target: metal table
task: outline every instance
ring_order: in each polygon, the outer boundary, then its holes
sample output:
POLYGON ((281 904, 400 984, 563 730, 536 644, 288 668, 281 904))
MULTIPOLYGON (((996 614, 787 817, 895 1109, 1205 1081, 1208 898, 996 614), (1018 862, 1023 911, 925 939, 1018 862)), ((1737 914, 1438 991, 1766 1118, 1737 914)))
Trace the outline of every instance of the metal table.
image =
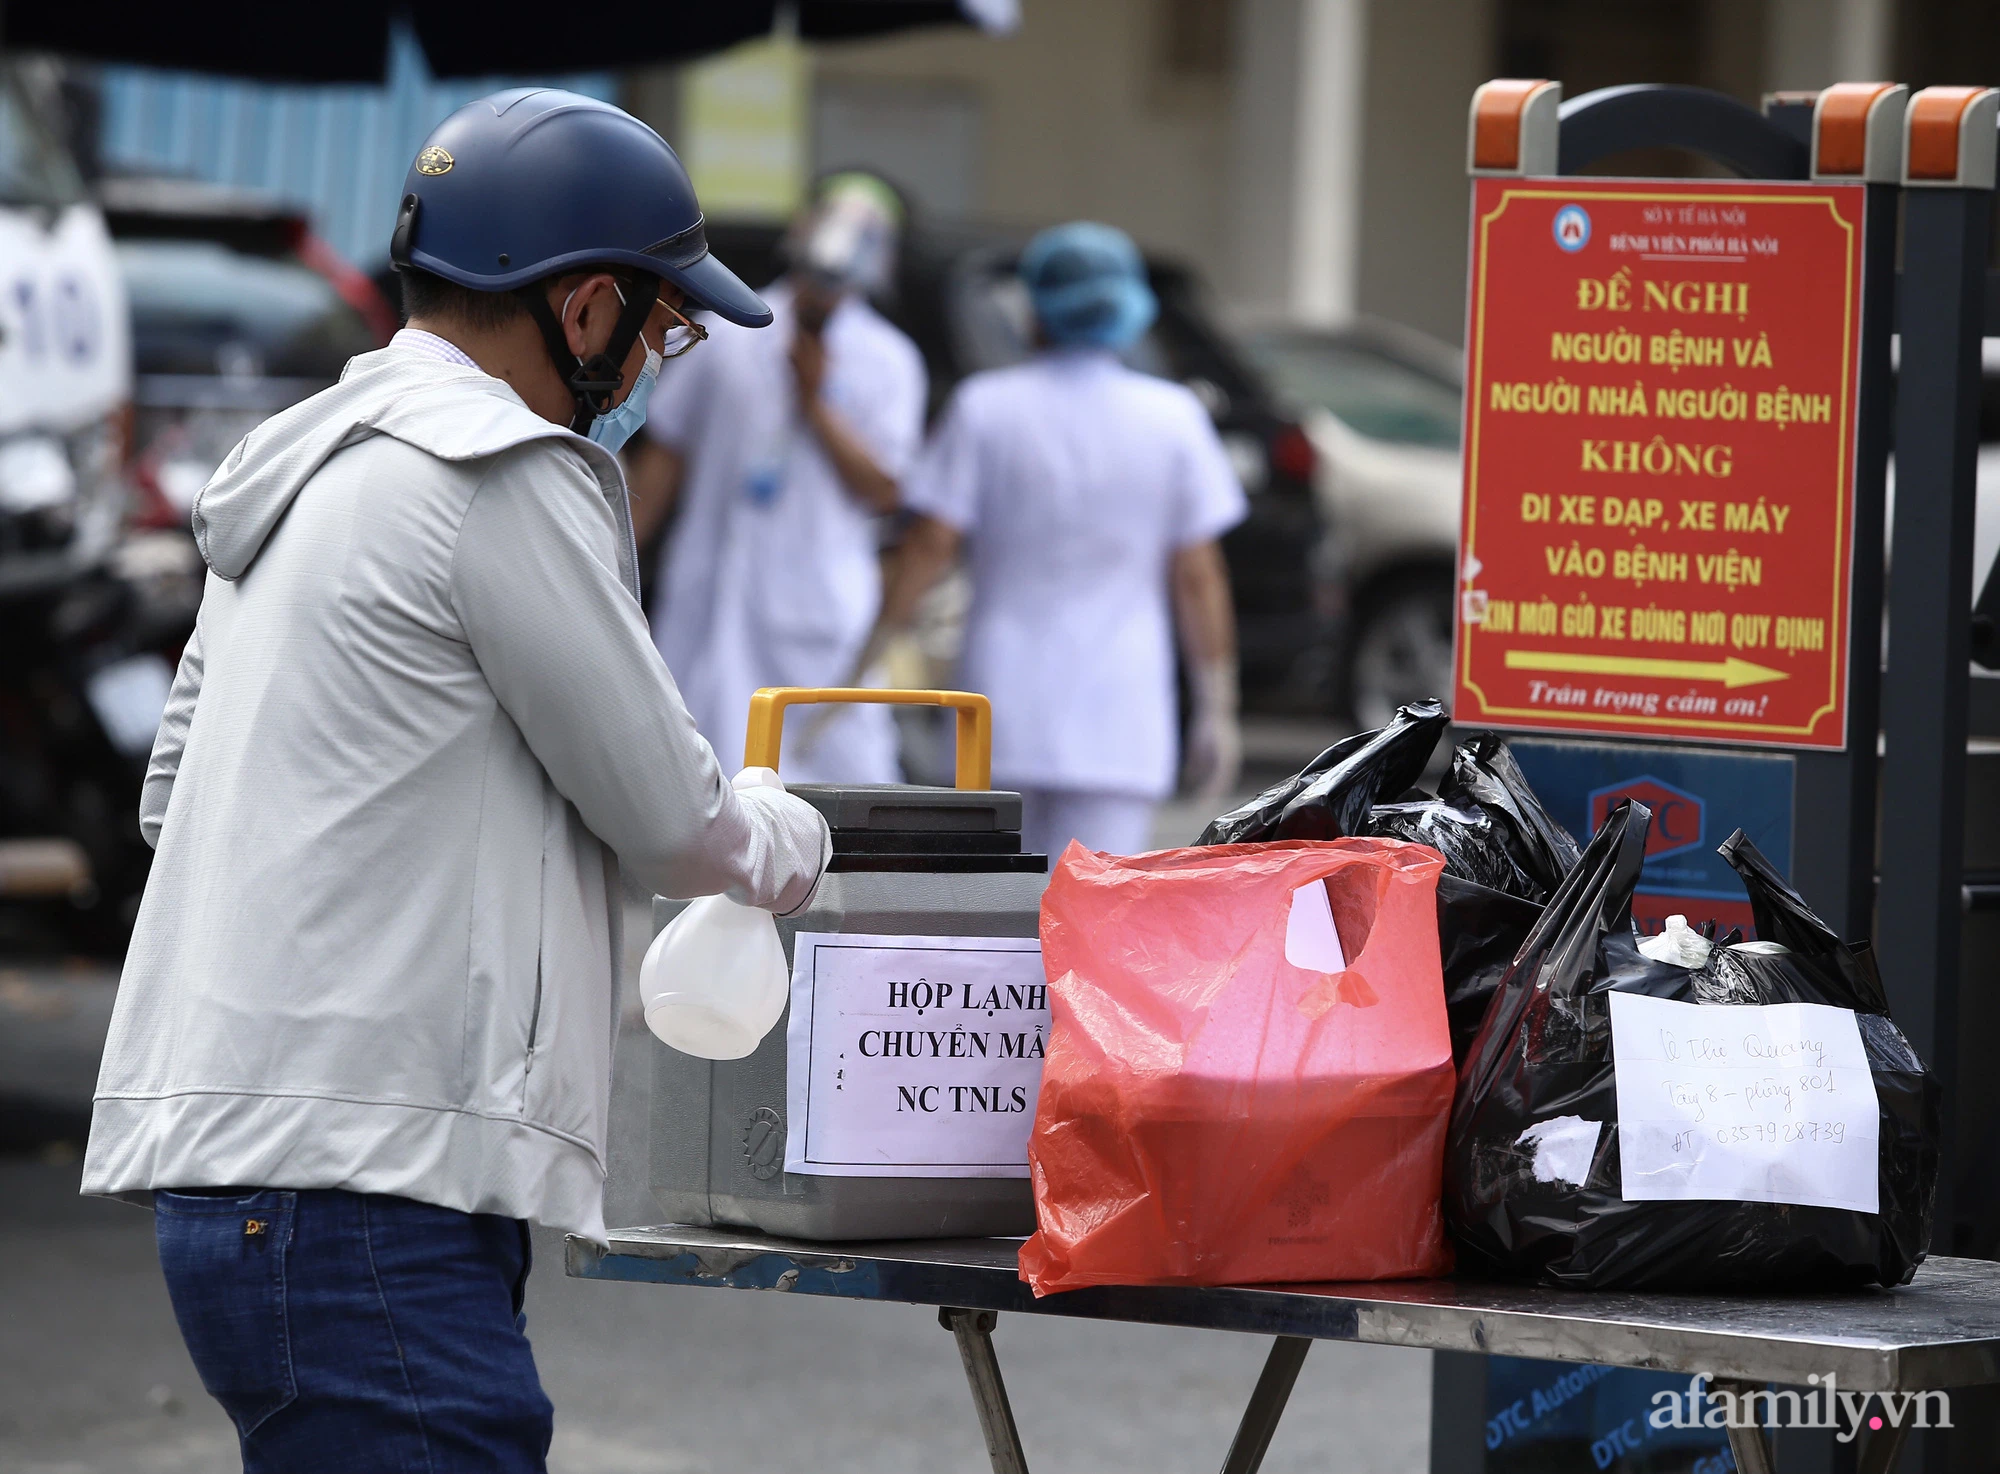
MULTIPOLYGON (((939 1306, 941 1324, 955 1335, 995 1474, 1026 1474, 1026 1462, 990 1336, 999 1312, 1124 1321, 1270 1335, 1275 1341, 1223 1466, 1223 1474, 1252 1474, 1259 1468, 1312 1340, 1325 1339, 1711 1375, 1717 1390, 1745 1391, 1769 1383, 1804 1386, 1810 1374, 1835 1374, 1842 1388, 1861 1393, 1924 1391, 2000 1383, 2000 1263, 1933 1257, 1908 1287, 1887 1291, 1772 1297, 1584 1293, 1466 1280, 1218 1288, 1105 1287, 1035 1299, 1016 1273, 1017 1239, 840 1244, 806 1244, 751 1232, 666 1226, 612 1230, 608 1250, 571 1236, 566 1253, 569 1275, 601 1280, 746 1289, 939 1306)), ((1731 1427, 1729 1439, 1741 1474, 1770 1474, 1773 1458, 1761 1429, 1731 1427)), ((1907 1426, 1893 1425, 1860 1437, 1859 1471, 1888 1471, 1907 1426)))

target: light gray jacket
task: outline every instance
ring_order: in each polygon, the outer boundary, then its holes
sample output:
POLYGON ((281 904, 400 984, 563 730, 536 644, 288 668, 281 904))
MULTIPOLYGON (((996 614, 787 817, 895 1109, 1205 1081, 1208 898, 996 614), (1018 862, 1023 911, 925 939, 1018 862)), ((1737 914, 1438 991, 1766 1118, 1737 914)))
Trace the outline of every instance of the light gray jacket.
POLYGON ((782 912, 805 904, 830 851, 817 811, 773 789, 734 794, 655 651, 639 604, 626 491, 614 456, 533 414, 502 381, 396 346, 353 360, 340 384, 265 423, 240 444, 195 502, 194 529, 210 571, 197 629, 179 669, 143 792, 142 829, 158 850, 128 956, 99 1080, 82 1190, 100 1195, 194 1186, 346 1188, 531 1219, 600 1237, 623 864, 646 889, 679 897, 716 893, 782 912))

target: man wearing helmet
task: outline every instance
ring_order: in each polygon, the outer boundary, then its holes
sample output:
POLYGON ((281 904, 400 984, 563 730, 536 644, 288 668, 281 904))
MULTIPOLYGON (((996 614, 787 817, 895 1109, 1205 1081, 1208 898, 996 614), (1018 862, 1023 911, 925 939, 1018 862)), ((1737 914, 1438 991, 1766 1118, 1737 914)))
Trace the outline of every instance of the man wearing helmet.
POLYGON ((142 794, 141 827, 158 852, 130 949, 99 1082, 83 1190, 151 1201, 168 1289, 196 1368, 238 1427, 246 1471, 543 1469, 552 1422, 519 1317, 532 1220, 600 1237, 623 866, 649 890, 791 910, 805 904, 830 851, 824 823, 808 805, 776 789, 732 790, 654 650, 640 606, 626 492, 613 451, 637 424, 660 359, 700 341, 682 306, 757 327, 769 310, 706 250, 698 207, 678 160, 653 131, 611 106, 555 90, 519 90, 470 103, 437 128, 410 170, 392 244, 412 318, 386 349, 352 360, 339 384, 253 430, 196 499, 192 525, 210 570, 198 626, 177 676, 142 794))

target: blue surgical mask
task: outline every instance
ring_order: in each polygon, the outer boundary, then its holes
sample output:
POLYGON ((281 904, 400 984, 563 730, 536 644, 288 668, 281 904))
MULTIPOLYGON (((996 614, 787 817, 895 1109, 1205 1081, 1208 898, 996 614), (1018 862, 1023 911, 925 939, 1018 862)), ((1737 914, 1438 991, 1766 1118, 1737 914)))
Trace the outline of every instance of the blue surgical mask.
MULTIPOLYGON (((589 439, 616 454, 644 424, 650 398, 663 362, 662 355, 643 340, 643 335, 641 340, 646 349, 645 361, 630 392, 621 404, 594 418, 587 433, 589 439)), ((575 295, 574 288, 565 299, 560 317, 566 317, 569 303, 575 295)), ((614 283, 614 289, 622 306, 626 304, 625 293, 614 283)))
POLYGON ((648 345, 644 363, 631 390, 623 402, 593 420, 588 431, 588 438, 614 453, 618 452, 644 424, 648 405, 663 361, 661 355, 648 345))

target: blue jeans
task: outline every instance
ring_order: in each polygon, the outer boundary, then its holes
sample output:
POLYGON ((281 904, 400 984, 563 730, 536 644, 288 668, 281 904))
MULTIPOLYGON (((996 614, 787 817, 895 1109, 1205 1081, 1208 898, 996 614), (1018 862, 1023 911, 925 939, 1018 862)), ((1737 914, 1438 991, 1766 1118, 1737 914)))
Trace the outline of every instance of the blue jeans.
POLYGON ((177 1321, 202 1382, 238 1426, 245 1474, 542 1474, 552 1434, 552 1408, 539 1383, 520 1308, 531 1261, 527 1225, 513 1219, 460 1212, 396 1197, 344 1191, 227 1190, 155 1193, 157 1243, 177 1321))

